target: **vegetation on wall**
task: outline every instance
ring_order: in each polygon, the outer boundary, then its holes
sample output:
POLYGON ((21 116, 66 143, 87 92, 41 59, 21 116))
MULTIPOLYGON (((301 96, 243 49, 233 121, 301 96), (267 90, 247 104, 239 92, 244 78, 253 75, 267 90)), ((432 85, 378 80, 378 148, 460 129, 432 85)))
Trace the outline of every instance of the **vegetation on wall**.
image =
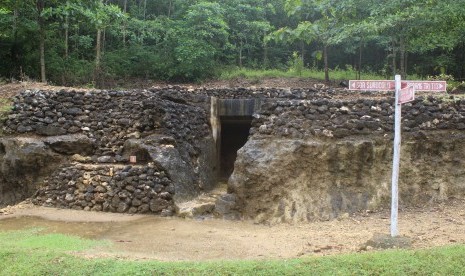
POLYGON ((219 76, 222 72, 245 68, 291 70, 302 69, 323 70, 326 81, 332 78, 330 70, 349 67, 355 69, 358 77, 367 72, 388 76, 399 73, 406 77, 413 74, 420 76, 447 74, 458 80, 465 79, 465 0, 384 0, 380 1, 362 0, 98 0, 1 0, 0 5, 0 77, 7 79, 33 79, 66 85, 89 84, 100 86, 107 81, 132 78, 178 81, 197 81, 219 76))

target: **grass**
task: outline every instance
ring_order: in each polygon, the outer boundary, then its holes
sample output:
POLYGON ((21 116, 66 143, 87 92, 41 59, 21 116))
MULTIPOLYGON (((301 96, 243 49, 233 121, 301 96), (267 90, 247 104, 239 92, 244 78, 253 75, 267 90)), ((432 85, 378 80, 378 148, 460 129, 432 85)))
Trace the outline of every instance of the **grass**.
POLYGON ((41 234, 40 229, 31 229, 18 231, 0 232, 0 275, 459 275, 465 273, 465 246, 461 245, 414 251, 400 250, 392 250, 370 253, 350 254, 327 257, 308 257, 296 259, 284 260, 254 261, 230 261, 184 262, 135 261, 112 258, 81 258, 68 253, 73 252, 91 250, 102 246, 108 246, 107 242, 87 240, 76 237, 57 234, 41 234))
POLYGON ((0 98, 0 136, 3 136, 3 130, 2 126, 6 120, 8 115, 12 109, 12 105, 13 101, 11 98, 0 98))
MULTIPOLYGON (((272 78, 307 78, 319 80, 324 80, 324 71, 312 69, 305 69, 299 74, 298 72, 291 70, 284 70, 272 69, 266 70, 256 69, 238 68, 236 69, 223 71, 220 75, 220 79, 229 80, 239 78, 253 79, 272 78)), ((347 80, 356 78, 356 72, 352 70, 333 69, 329 71, 329 75, 331 80, 347 80)), ((381 79, 385 79, 385 77, 383 76, 371 73, 362 73, 362 79, 372 79, 376 80, 381 79)))

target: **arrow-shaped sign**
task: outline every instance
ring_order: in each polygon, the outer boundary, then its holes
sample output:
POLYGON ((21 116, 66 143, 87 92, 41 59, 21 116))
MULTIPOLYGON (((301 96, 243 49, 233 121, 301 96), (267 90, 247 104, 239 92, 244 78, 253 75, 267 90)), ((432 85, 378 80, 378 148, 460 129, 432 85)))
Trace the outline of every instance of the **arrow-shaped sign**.
MULTIPOLYGON (((390 80, 349 80, 349 90, 364 91, 391 91, 395 90, 395 82, 390 80)), ((446 81, 402 81, 400 85, 404 88, 409 86, 413 86, 416 91, 443 92, 445 92, 447 85, 446 81)))

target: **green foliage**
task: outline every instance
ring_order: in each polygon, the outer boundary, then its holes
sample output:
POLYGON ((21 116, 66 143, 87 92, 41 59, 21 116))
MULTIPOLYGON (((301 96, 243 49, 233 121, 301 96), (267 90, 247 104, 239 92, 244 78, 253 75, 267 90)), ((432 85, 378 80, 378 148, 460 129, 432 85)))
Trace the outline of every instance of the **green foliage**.
MULTIPOLYGON (((302 78, 313 79, 317 80, 324 81, 324 71, 316 69, 303 69, 301 73, 297 73, 293 70, 287 70, 271 69, 265 70, 255 69, 237 68, 222 71, 219 78, 224 80, 228 80, 240 78, 252 79, 253 80, 257 79, 270 78, 302 78)), ((346 80, 355 78, 356 72, 350 67, 344 70, 337 68, 330 70, 331 76, 332 74, 334 80, 346 80)), ((381 75, 370 72, 362 72, 363 78, 368 79, 381 80, 386 78, 381 75)))
POLYGON ((424 77, 443 73, 453 75, 455 79, 465 79, 465 47, 465 17, 464 0, 424 1, 383 0, 379 1, 355 0, 181 0, 122 1, 84 0, 48 1, 2 0, 0 4, 0 59, 2 63, 0 77, 21 79, 26 76, 36 79, 40 78, 39 43, 42 34, 45 39, 45 64, 48 80, 54 83, 71 85, 91 82, 95 79, 94 68, 99 64, 100 77, 115 79, 131 77, 179 81, 196 81, 218 76, 218 68, 235 66, 251 68, 267 68, 282 69, 287 68, 294 52, 298 52, 304 64, 319 69, 325 67, 332 73, 331 69, 349 64, 359 72, 372 71, 389 76, 396 70, 403 70, 406 75, 418 74, 424 77), (97 32, 101 35, 100 47, 102 51, 97 51, 97 32))
POLYGON ((302 73, 304 69, 304 66, 302 58, 298 53, 299 52, 294 52, 292 56, 292 58, 289 62, 290 68, 288 69, 299 76, 302 76, 302 73))

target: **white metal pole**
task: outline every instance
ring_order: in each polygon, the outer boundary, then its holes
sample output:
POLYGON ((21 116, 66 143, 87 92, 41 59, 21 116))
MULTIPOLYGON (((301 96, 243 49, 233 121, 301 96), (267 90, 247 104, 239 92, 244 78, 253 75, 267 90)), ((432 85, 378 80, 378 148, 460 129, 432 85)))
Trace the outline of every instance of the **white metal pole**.
POLYGON ((395 117, 394 124, 395 122, 394 130, 395 132, 394 137, 393 152, 394 150, 393 157, 392 182, 391 189, 392 189, 391 194, 391 236, 394 237, 398 235, 398 229, 397 225, 398 219, 398 187, 399 171, 400 157, 401 135, 401 105, 399 101, 401 86, 401 75, 395 75, 395 117))

